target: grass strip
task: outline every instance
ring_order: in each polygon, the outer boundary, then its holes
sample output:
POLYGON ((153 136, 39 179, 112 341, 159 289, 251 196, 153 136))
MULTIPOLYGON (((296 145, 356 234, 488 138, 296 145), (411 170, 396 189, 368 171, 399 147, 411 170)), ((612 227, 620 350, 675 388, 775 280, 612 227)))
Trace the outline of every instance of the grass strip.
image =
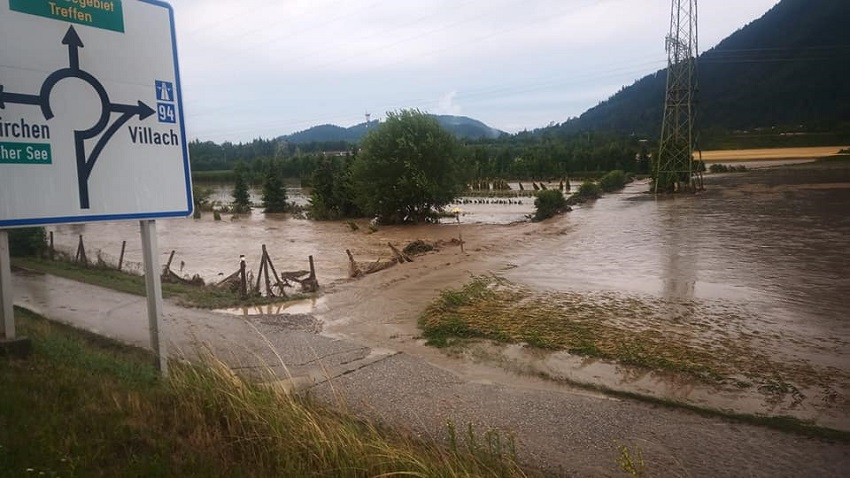
POLYGON ((628 320, 653 312, 651 305, 601 296, 595 300, 573 295, 560 297, 539 295, 494 277, 476 277, 460 291, 444 291, 434 304, 428 307, 420 320, 420 325, 429 344, 439 347, 450 345, 458 338, 482 338, 504 343, 526 343, 535 348, 567 351, 573 354, 617 361, 622 364, 681 372, 710 381, 717 381, 724 371, 710 354, 689 346, 683 341, 673 341, 651 328, 642 330, 636 326, 625 328, 615 319, 624 317, 628 320))
POLYGON ((731 383, 742 387, 781 385, 791 382, 808 386, 829 386, 833 380, 846 380, 847 376, 836 370, 821 370, 804 363, 775 362, 757 347, 758 340, 769 340, 748 332, 744 326, 751 318, 746 311, 727 304, 718 309, 694 300, 671 302, 661 298, 625 296, 617 293, 535 292, 497 277, 476 277, 461 289, 443 291, 418 320, 429 345, 444 347, 464 338, 481 338, 503 343, 525 343, 532 347, 615 361, 621 364, 686 374, 710 384, 731 383), (745 383, 740 380, 742 376, 755 383, 745 383))
MULTIPOLYGON (((66 261, 55 261, 31 257, 21 257, 12 259, 12 265, 25 270, 48 274, 98 286, 134 295, 146 296, 146 286, 143 276, 123 272, 108 268, 91 266, 85 267, 66 261)), ((302 295, 291 295, 286 298, 274 297, 250 297, 243 299, 237 293, 214 287, 162 282, 163 297, 176 299, 181 305, 198 308, 217 309, 266 304, 301 299, 302 295)))
POLYGON ((0 359, 0 475, 81 477, 146 476, 216 477, 221 476, 293 476, 354 477, 377 476, 506 477, 525 476, 509 457, 443 446, 377 427, 347 414, 273 388, 243 381, 214 358, 203 365, 172 364, 169 380, 159 379, 152 365, 154 359, 147 352, 49 321, 27 311, 15 309, 20 330, 33 340, 34 352, 28 360, 0 359))

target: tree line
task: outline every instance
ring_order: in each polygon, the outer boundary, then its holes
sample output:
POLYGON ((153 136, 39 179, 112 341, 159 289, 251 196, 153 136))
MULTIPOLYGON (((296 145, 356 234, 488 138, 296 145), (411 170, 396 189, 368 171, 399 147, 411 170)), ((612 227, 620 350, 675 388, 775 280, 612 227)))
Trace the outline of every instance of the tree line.
MULTIPOLYGON (((388 113, 387 120, 364 138, 360 147, 341 154, 319 156, 309 181, 312 185, 309 214, 313 219, 324 220, 363 217, 372 217, 384 224, 434 222, 450 203, 473 183, 498 186, 506 181, 474 180, 485 175, 539 179, 563 178, 572 173, 571 153, 583 151, 595 160, 594 172, 610 167, 620 168, 601 177, 598 186, 590 181, 579 188, 600 187, 606 191, 624 187, 628 175, 622 166, 627 163, 633 173, 641 163, 634 160, 645 146, 640 141, 600 139, 594 156, 594 137, 590 135, 573 143, 548 138, 538 141, 530 137, 523 138, 525 149, 503 140, 504 144, 483 142, 473 145, 463 143, 441 126, 436 119, 417 110, 403 110, 388 113), (500 164, 500 157, 510 158, 500 164), (514 156, 515 152, 522 152, 522 157, 514 156)), ((280 168, 275 159, 257 163, 267 165, 263 177, 263 203, 266 212, 286 211, 280 168), (272 204, 282 204, 282 209, 275 209, 272 204)), ((560 191, 542 191, 535 204, 538 209, 535 219, 541 220, 567 209, 569 205, 560 191)), ((250 208, 244 166, 238 166, 235 172, 233 212, 247 212, 250 208)), ((590 199, 593 194, 584 194, 581 198, 590 199)), ((586 173, 591 166, 585 165, 586 173)))
MULTIPOLYGON (((658 142, 633 136, 594 132, 584 132, 569 134, 552 131, 536 131, 504 136, 500 139, 459 141, 454 153, 458 162, 457 172, 467 183, 486 179, 541 180, 571 176, 598 177, 609 171, 620 170, 637 174, 648 174, 650 170, 650 158, 658 142)), ((325 176, 332 171, 337 171, 356 157, 364 145, 341 142, 314 143, 303 145, 288 144, 278 140, 257 139, 249 143, 237 144, 193 141, 189 146, 193 172, 197 181, 234 181, 233 171, 239 166, 250 182, 260 182, 268 169, 273 168, 284 178, 299 179, 304 186, 323 186, 314 182, 317 173, 325 176)))

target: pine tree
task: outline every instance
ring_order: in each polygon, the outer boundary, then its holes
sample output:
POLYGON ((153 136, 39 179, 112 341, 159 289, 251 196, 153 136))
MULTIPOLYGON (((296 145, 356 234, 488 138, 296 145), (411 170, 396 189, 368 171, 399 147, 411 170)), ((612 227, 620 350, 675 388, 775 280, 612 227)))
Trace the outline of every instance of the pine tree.
POLYGON ((235 172, 235 184, 232 192, 233 202, 233 212, 237 214, 248 213, 251 209, 251 204, 248 186, 244 175, 244 171, 241 165, 236 167, 235 172))
POLYGON ((276 165, 272 162, 267 170, 265 175, 263 187, 263 204, 265 213, 281 213, 286 212, 288 208, 286 191, 276 165))

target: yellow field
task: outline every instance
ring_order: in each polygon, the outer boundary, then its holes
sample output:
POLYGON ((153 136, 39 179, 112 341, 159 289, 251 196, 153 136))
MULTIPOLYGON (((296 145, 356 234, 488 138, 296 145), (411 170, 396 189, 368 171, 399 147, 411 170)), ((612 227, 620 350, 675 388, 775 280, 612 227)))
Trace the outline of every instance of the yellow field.
POLYGON ((702 159, 707 162, 734 161, 773 160, 804 159, 812 159, 836 155, 840 150, 848 148, 846 146, 829 146, 825 147, 783 148, 764 149, 730 150, 706 151, 702 152, 702 159))

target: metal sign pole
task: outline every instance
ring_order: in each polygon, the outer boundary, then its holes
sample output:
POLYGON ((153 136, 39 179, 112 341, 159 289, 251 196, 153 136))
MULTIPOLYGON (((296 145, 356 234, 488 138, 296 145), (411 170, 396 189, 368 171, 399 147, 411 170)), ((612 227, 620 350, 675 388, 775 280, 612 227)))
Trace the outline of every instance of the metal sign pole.
POLYGON ((156 222, 152 220, 141 220, 140 225, 147 297, 147 302, 151 347, 156 357, 157 365, 163 377, 168 376, 166 346, 162 329, 162 320, 164 316, 161 281, 158 259, 158 246, 156 230, 156 222))
POLYGON ((8 239, 8 234, 6 230, 0 229, 0 317, 2 317, 5 339, 10 341, 16 338, 15 322, 13 304, 12 282, 10 258, 10 251, 8 239))

